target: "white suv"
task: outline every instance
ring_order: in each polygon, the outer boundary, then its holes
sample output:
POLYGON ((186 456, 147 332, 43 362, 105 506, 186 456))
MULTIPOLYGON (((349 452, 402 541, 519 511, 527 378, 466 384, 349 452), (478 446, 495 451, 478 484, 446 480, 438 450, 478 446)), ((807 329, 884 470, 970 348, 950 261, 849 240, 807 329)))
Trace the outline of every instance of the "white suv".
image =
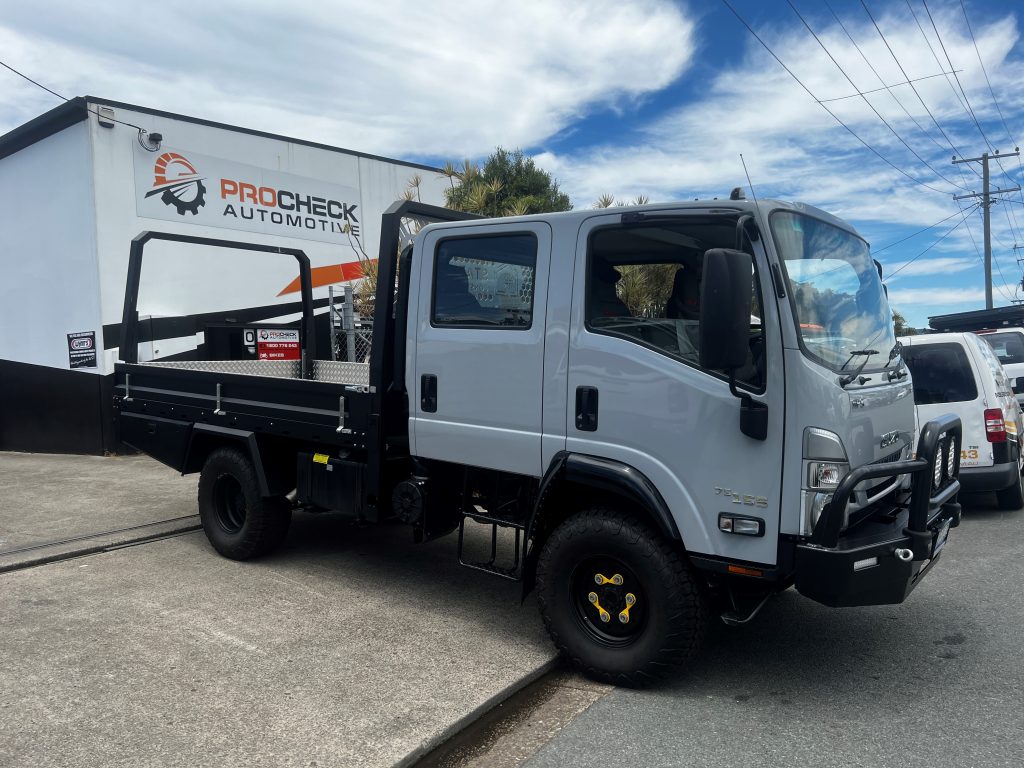
POLYGON ((1024 328, 1014 327, 998 330, 985 330, 976 332, 992 348, 1006 372, 1018 402, 1024 408, 1024 328))
POLYGON ((911 372, 918 419, 921 424, 946 413, 955 413, 961 420, 963 428, 960 481, 963 491, 995 491, 1002 509, 1017 509, 1024 506, 1024 490, 1022 486, 1020 437, 1023 431, 1021 410, 1011 390, 1010 381, 992 348, 973 333, 938 333, 903 338, 903 357, 911 372))

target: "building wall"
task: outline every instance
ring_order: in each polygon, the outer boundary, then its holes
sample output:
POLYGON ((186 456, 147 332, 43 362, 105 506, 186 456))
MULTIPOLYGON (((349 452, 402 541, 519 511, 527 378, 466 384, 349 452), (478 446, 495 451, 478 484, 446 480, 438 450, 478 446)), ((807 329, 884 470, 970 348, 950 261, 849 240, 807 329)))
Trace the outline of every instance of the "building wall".
MULTIPOLYGON (((240 202, 223 196, 222 178, 243 180, 257 188, 286 189, 303 197, 341 200, 358 233, 357 242, 366 253, 377 257, 381 213, 403 194, 414 174, 421 177, 420 199, 425 203, 443 204, 444 180, 436 172, 407 164, 192 122, 177 116, 155 115, 117 104, 113 117, 163 135, 161 148, 153 153, 140 144, 137 129, 119 123, 105 127, 95 115, 0 159, 0 257, 5 270, 0 285, 0 450, 94 453, 118 450, 111 396, 131 239, 147 229, 298 248, 309 256, 318 283, 314 298, 327 297, 327 285, 349 275, 358 250, 350 232, 273 225, 268 206, 247 202, 248 210, 266 208, 264 223, 225 214, 230 203, 238 215, 240 202), (192 163, 204 189, 203 204, 181 214, 154 186, 160 178, 157 161, 172 152, 192 163), (97 358, 94 367, 70 368, 67 333, 95 332, 97 358)), ((278 269, 250 268, 258 258, 217 274, 216 255, 187 246, 158 243, 146 250, 142 281, 185 297, 173 314, 296 302, 299 293, 286 291, 289 281, 278 269)), ((140 346, 140 359, 146 359, 156 345, 140 346)), ((169 340, 160 345, 171 351, 183 340, 169 340)), ((333 225, 346 221, 317 216, 333 225)), ((94 111, 104 103, 90 102, 94 111)))
POLYGON ((102 396, 106 385, 99 366, 71 369, 67 334, 94 331, 99 336, 101 317, 90 143, 87 124, 80 122, 0 160, 0 261, 3 277, 0 281, 0 449, 100 454, 111 440, 109 397, 102 396))
MULTIPOLYGON (((130 240, 144 230, 186 233, 197 236, 277 245, 304 250, 314 270, 315 298, 327 297, 327 278, 336 273, 329 268, 358 261, 356 243, 372 257, 378 256, 380 215, 403 194, 411 177, 420 175, 422 202, 443 205, 446 181, 435 172, 392 161, 377 159, 194 123, 190 121, 117 108, 115 118, 163 135, 162 147, 153 153, 140 146, 135 130, 126 126, 102 127, 94 117, 88 121, 94 147, 101 311, 104 326, 120 324, 130 240), (273 207, 239 203, 236 197, 221 198, 221 179, 226 178, 260 187, 283 188, 303 196, 339 199, 354 207, 358 237, 336 231, 259 224, 256 216, 250 224, 241 218, 241 207, 273 213, 273 207), (189 159, 203 178, 205 199, 197 214, 180 214, 157 196, 145 197, 151 189, 155 161, 170 151, 189 159), (237 216, 224 215, 229 204, 237 216)), ((298 293, 283 294, 281 281, 260 271, 235 270, 225 292, 232 291, 243 304, 256 305, 295 302, 298 293)), ((158 279, 172 291, 177 280, 196 281, 196 275, 170 271, 157 275, 152 270, 175 261, 171 253, 191 246, 154 244, 147 247, 150 271, 143 267, 143 281, 158 279)), ((109 348, 104 356, 105 371, 112 371, 117 352, 109 348)), ((210 311, 209 303, 199 303, 198 296, 194 312, 210 311)))
POLYGON ((67 334, 98 329, 101 312, 96 250, 95 212, 88 128, 85 123, 78 123, 0 161, 0 256, 3 268, 0 283, 0 359, 69 370, 67 334))

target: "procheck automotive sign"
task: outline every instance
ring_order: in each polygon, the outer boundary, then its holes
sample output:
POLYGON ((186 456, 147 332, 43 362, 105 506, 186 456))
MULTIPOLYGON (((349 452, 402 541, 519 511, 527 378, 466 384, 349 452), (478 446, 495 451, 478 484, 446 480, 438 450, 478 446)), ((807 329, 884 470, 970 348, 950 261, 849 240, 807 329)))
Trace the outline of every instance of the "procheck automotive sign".
POLYGON ((165 149, 147 156, 135 155, 135 180, 138 216, 289 237, 348 244, 351 236, 360 236, 359 190, 353 187, 342 186, 178 149, 165 149))

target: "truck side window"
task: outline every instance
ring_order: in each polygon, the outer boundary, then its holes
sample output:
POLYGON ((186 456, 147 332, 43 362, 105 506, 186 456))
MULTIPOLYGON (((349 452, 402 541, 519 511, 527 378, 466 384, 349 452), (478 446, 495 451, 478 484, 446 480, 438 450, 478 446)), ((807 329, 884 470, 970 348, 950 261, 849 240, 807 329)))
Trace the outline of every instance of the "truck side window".
POLYGON ((438 245, 435 257, 431 323, 435 326, 498 328, 525 330, 531 328, 537 251, 537 239, 531 234, 510 234, 444 239, 438 245))
MULTIPOLYGON (((692 225, 675 224, 646 227, 611 227, 596 231, 591 239, 587 278, 586 325, 591 332, 621 337, 681 360, 691 366, 699 366, 700 295, 704 252, 710 248, 732 247, 735 239, 734 220, 722 220, 692 225)), ((761 312, 761 299, 756 272, 751 274, 753 295, 748 362, 735 372, 737 380, 760 390, 765 385, 765 348, 761 312)))

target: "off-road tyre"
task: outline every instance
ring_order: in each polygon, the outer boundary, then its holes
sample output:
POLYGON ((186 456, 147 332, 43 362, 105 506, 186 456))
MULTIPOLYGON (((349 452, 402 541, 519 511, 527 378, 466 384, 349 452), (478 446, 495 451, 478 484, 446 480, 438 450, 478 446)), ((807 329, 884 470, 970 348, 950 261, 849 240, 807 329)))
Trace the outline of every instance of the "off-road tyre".
POLYGON ((198 503, 201 522, 210 544, 222 555, 233 560, 245 560, 268 553, 280 545, 286 537, 291 517, 291 505, 284 497, 262 497, 256 471, 250 459, 238 449, 220 447, 209 455, 200 474, 198 489, 198 503))
POLYGON ((1017 510, 1024 507, 1024 482, 1019 472, 1014 482, 1007 488, 1000 490, 996 492, 998 507, 1002 510, 1017 510))
POLYGON ((707 597, 682 553, 647 525, 626 513, 606 508, 595 508, 573 515, 557 527, 544 544, 537 564, 536 583, 540 609, 546 628, 559 651, 582 673, 601 682, 643 688, 670 676, 699 650, 709 622, 707 597), (588 589, 605 598, 600 587, 583 586, 598 575, 611 580, 615 573, 603 573, 600 569, 627 574, 620 589, 635 596, 634 617, 627 612, 627 625, 618 623, 621 617, 614 613, 622 604, 611 594, 610 619, 603 623, 593 610, 588 589), (607 632, 627 633, 620 637, 605 636, 607 632), (637 625, 627 626, 635 617, 637 625))

